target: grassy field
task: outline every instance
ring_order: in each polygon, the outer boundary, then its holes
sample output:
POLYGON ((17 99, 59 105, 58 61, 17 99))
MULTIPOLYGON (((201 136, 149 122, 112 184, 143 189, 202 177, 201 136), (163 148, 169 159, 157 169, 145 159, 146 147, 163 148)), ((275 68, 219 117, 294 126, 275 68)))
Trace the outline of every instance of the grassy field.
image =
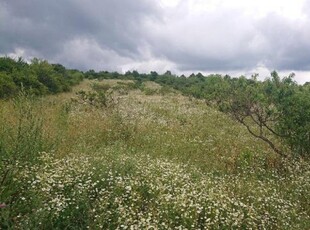
POLYGON ((201 100, 185 97, 174 91, 162 88, 154 83, 146 83, 142 89, 133 88, 134 83, 130 81, 104 80, 100 82, 96 81, 85 81, 69 93, 45 97, 40 99, 22 95, 11 101, 0 101, 0 171, 0 229, 214 229, 310 229, 310 166, 307 160, 280 159, 265 144, 249 135, 246 129, 235 122, 225 115, 209 107, 201 100), (97 87, 106 89, 105 97, 97 100, 83 100, 76 95, 79 90, 92 91, 94 82, 97 87), (99 103, 104 99, 105 104, 99 103))

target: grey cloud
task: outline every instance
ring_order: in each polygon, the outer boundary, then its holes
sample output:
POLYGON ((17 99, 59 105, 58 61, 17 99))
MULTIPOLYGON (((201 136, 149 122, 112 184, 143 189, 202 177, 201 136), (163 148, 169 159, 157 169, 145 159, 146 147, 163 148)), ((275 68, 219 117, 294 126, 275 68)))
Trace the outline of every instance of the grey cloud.
POLYGON ((204 14, 187 16, 182 9, 172 17, 168 17, 167 22, 160 25, 154 25, 155 32, 151 33, 151 40, 154 54, 158 56, 162 55, 172 62, 176 63, 180 70, 221 71, 230 71, 254 69, 258 66, 265 65, 268 69, 287 70, 310 70, 310 31, 304 28, 310 28, 310 18, 303 20, 292 20, 279 15, 273 14, 268 15, 263 18, 251 18, 240 10, 235 10, 222 8, 214 12, 209 12, 204 14))
POLYGON ((64 49, 60 54, 55 57, 58 62, 63 63, 67 63, 68 66, 75 66, 78 64, 80 70, 86 70, 90 69, 116 71, 122 71, 120 66, 132 60, 129 59, 131 58, 123 57, 113 50, 106 47, 100 46, 95 40, 83 39, 76 39, 66 43, 64 49))
POLYGON ((0 7, 3 12, 2 21, 0 29, 1 38, 0 49, 0 53, 14 52, 14 49, 21 48, 35 52, 46 58, 53 58, 64 50, 66 43, 76 39, 87 39, 94 40, 100 46, 113 50, 123 56, 129 56, 133 57, 139 53, 139 45, 143 38, 140 26, 144 19, 150 17, 156 18, 159 13, 157 6, 147 1, 139 0, 135 1, 125 0, 95 0, 91 1, 81 0, 56 0, 52 1, 44 0, 8 0, 0 2, 0 7))
POLYGON ((253 27, 239 11, 230 11, 224 10, 220 12, 216 12, 205 15, 201 15, 196 18, 190 17, 184 20, 184 24, 179 23, 178 19, 174 19, 166 25, 163 26, 164 30, 158 29, 159 34, 151 34, 152 38, 151 40, 154 49, 154 53, 158 55, 163 55, 172 61, 177 63, 180 69, 185 70, 189 70, 196 69, 204 71, 209 70, 227 70, 255 66, 260 59, 261 52, 262 50, 256 38, 253 27))
POLYGON ((309 19, 304 21, 290 21, 282 16, 274 14, 272 14, 257 23, 257 29, 264 37, 266 41, 266 47, 268 47, 265 53, 266 67, 273 68, 283 70, 310 70, 310 31, 304 28, 310 28, 310 23, 309 19))
POLYGON ((231 9, 223 7, 214 11, 210 11, 203 13, 192 13, 188 8, 188 1, 181 1, 177 8, 161 9, 158 1, 132 0, 16 0, 0 0, 0 54, 14 53, 17 48, 25 50, 25 55, 31 55, 62 63, 74 68, 89 69, 88 68, 117 70, 125 66, 132 68, 143 65, 154 66, 174 66, 177 71, 246 71, 254 69, 258 66, 264 66, 270 69, 285 70, 310 70, 310 30, 306 30, 310 25, 310 4, 307 0, 304 7, 305 19, 293 21, 283 16, 271 14, 259 19, 251 17, 240 9, 231 9))

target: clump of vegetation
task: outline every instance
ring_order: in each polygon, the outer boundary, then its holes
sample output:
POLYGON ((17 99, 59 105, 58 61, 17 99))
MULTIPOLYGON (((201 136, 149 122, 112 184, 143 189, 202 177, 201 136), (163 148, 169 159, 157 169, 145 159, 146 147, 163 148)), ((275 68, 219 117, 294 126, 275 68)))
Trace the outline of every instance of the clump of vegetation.
POLYGON ((310 91, 303 87, 297 85, 293 80, 293 75, 286 77, 281 80, 277 73, 273 72, 270 79, 261 82, 257 81, 255 76, 251 79, 241 78, 234 80, 228 80, 217 89, 222 91, 212 97, 220 100, 216 102, 220 110, 231 115, 237 121, 246 127, 249 133, 267 143, 275 152, 284 157, 291 155, 309 156, 310 152, 310 147, 309 143, 310 137, 310 102, 308 99, 310 95, 310 91))
POLYGON ((93 106, 97 108, 113 108, 118 102, 117 98, 114 93, 115 88, 107 84, 102 84, 94 83, 91 85, 92 91, 79 90, 76 94, 77 97, 73 98, 71 98, 71 102, 76 103, 93 106))
POLYGON ((76 93, 77 97, 78 98, 72 98, 72 102, 90 105, 93 106, 100 108, 105 108, 113 106, 115 103, 115 101, 113 97, 112 96, 112 91, 108 92, 108 93, 103 91, 95 92, 88 91, 88 92, 81 90, 76 93))
POLYGON ((9 98, 17 95, 22 89, 26 92, 31 94, 38 95, 54 94, 57 93, 70 91, 71 87, 77 84, 82 81, 84 77, 83 73, 77 70, 68 70, 63 66, 59 64, 50 64, 46 61, 35 58, 29 64, 21 58, 16 60, 8 57, 0 57, 0 98, 9 98))

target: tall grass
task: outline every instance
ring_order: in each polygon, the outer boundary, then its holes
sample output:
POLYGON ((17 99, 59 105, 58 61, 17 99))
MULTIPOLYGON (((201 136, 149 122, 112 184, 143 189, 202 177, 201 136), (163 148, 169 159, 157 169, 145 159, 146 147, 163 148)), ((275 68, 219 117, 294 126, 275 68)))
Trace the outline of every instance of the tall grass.
MULTIPOLYGON (((125 93, 112 93, 119 103, 109 107, 98 107, 88 103, 77 103, 69 97, 76 97, 74 93, 42 98, 33 98, 24 94, 11 101, 0 101, 0 150, 1 154, 0 197, 0 228, 9 229, 195 229, 309 229, 310 206, 308 202, 310 198, 310 174, 309 162, 300 160, 295 162, 283 161, 273 154, 265 145, 249 136, 246 130, 222 114, 211 109, 202 101, 189 99, 174 92, 163 95, 161 89, 151 94, 134 89, 125 93)), ((91 90, 83 83, 83 89, 91 90)), ((105 86, 111 82, 104 81, 105 86)))
POLYGON ((20 171, 28 168, 39 163, 40 154, 46 147, 47 142, 43 141, 43 124, 42 117, 40 113, 41 107, 39 101, 27 95, 22 91, 16 98, 6 105, 2 106, 0 126, 0 190, 1 188, 0 199, 7 207, 1 212, 6 213, 4 220, 1 215, 3 223, 7 222, 17 214, 17 210, 28 210, 29 206, 22 205, 20 201, 21 201, 27 192, 28 186, 26 182, 21 177, 20 171), (8 208, 11 212, 5 212, 8 208))

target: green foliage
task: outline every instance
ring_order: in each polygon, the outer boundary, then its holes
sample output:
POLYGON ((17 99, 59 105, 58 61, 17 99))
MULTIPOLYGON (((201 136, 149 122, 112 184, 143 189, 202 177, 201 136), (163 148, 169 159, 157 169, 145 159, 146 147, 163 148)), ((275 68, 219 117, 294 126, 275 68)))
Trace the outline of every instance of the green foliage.
POLYGON ((310 94, 309 91, 298 85, 293 81, 293 75, 292 75, 281 80, 277 73, 273 72, 270 79, 260 82, 254 79, 249 80, 242 77, 236 80, 228 82, 230 86, 225 88, 221 86, 222 94, 219 98, 218 104, 221 111, 228 113, 239 122, 245 126, 252 135, 266 142, 274 151, 283 156, 286 156, 290 153, 278 144, 280 142, 290 148, 292 154, 305 156, 310 154, 309 137, 310 114, 309 98, 310 94))
POLYGON ((40 60, 35 57, 29 65, 20 58, 16 60, 8 57, 0 57, 0 98, 8 98, 16 95, 18 91, 22 89, 31 94, 38 95, 44 95, 50 93, 54 94, 56 93, 65 92, 70 90, 72 85, 78 84, 84 77, 83 73, 79 71, 75 70, 68 70, 60 64, 50 64, 46 61, 40 60))
POLYGON ((28 93, 30 94, 37 95, 44 95, 48 93, 48 89, 47 86, 46 86, 38 80, 37 76, 32 73, 27 74, 29 75, 25 75, 22 73, 20 73, 13 76, 13 79, 15 83, 16 87, 18 87, 19 91, 24 90, 28 93))
POLYGON ((12 95, 15 95, 17 91, 17 88, 12 78, 8 75, 5 73, 1 73, 0 71, 0 98, 6 98, 12 95))
POLYGON ((310 156, 310 90, 297 90, 294 94, 287 98, 283 103, 281 107, 281 115, 277 124, 277 129, 285 138, 286 143, 289 145, 295 154, 299 154, 303 156, 310 156))
POLYGON ((52 93, 57 93, 70 90, 69 89, 68 84, 65 80, 63 75, 61 75, 61 71, 65 72, 59 68, 55 70, 55 68, 46 61, 42 61, 37 59, 33 59, 31 64, 30 67, 30 71, 34 73, 35 76, 37 76, 38 81, 47 87, 49 92, 52 93))
POLYGON ((13 59, 8 57, 0 57, 0 72, 13 73, 15 71, 20 71, 26 68, 27 68, 28 64, 20 57, 16 60, 13 59))

